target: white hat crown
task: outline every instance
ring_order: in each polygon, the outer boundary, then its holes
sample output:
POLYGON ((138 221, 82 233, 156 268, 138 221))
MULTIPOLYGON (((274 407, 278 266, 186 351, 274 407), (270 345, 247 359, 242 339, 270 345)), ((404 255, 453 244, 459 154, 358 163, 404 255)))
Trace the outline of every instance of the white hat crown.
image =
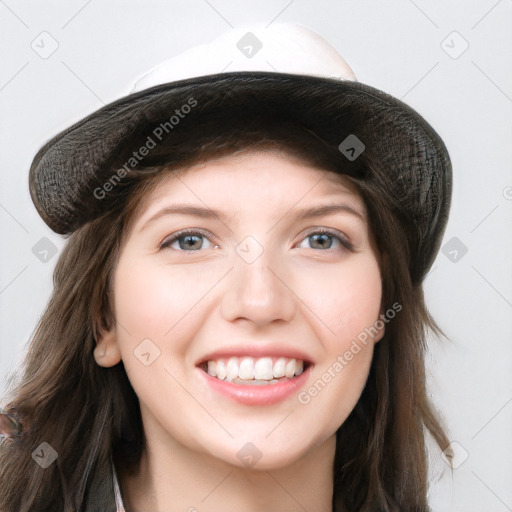
POLYGON ((298 24, 276 23, 267 28, 262 24, 256 24, 235 28, 222 34, 209 43, 196 46, 172 58, 165 60, 138 79, 131 91, 132 93, 154 86, 179 80, 224 72, 241 71, 266 71, 327 77, 353 81, 357 80, 353 71, 336 49, 321 36, 315 32, 298 24))

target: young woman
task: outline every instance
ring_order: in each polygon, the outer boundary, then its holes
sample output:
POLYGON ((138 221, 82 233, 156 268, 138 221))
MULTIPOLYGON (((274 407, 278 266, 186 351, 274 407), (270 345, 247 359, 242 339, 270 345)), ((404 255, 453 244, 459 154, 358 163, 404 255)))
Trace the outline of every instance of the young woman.
POLYGON ((449 443, 426 394, 424 358, 427 331, 440 332, 424 304, 422 282, 438 251, 446 223, 451 193, 451 166, 443 141, 419 114, 391 96, 359 82, 284 73, 247 71, 216 74, 158 85, 109 104, 49 141, 34 158, 30 178, 31 195, 41 216, 55 232, 70 236, 56 267, 53 295, 32 340, 21 380, 5 403, 4 428, 11 431, 0 448, 0 511, 274 511, 428 511, 425 434, 431 435, 443 451, 449 443))

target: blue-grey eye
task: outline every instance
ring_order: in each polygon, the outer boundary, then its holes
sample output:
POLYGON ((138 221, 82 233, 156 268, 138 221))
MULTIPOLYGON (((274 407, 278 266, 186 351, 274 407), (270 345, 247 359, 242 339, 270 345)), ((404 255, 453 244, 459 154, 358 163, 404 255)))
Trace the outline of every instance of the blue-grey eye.
POLYGON ((160 247, 165 248, 169 247, 175 250, 189 251, 197 251, 201 249, 209 248, 209 246, 204 248, 204 240, 211 244, 211 243, 205 235, 196 231, 183 231, 175 234, 170 238, 164 240, 160 247), (178 247, 175 246, 177 241, 178 247))
MULTIPOLYGON (((303 240, 310 240, 310 248, 317 249, 330 249, 337 248, 333 246, 333 240, 338 244, 337 247, 343 247, 351 250, 351 245, 346 238, 340 235, 333 233, 329 231, 316 231, 307 235, 303 240)), ((299 247, 303 246, 300 243, 299 247)))

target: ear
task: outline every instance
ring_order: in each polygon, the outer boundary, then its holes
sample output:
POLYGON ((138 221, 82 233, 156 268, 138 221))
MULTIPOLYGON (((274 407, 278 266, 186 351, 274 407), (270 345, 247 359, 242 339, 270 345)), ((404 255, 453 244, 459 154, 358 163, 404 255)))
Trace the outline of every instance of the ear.
POLYGON ((110 367, 114 366, 120 362, 122 358, 117 339, 117 335, 115 325, 113 325, 107 330, 101 329, 95 332, 96 346, 93 353, 97 364, 103 367, 110 367))
POLYGON ((380 341, 383 337, 385 333, 386 326, 386 322, 382 319, 386 317, 385 316, 384 308, 382 306, 381 308, 379 318, 375 323, 375 325, 379 332, 373 338, 373 342, 376 343, 380 341))
POLYGON ((382 329, 380 329, 378 334, 373 338, 373 342, 376 343, 378 343, 383 337, 385 333, 385 327, 382 327, 382 329))

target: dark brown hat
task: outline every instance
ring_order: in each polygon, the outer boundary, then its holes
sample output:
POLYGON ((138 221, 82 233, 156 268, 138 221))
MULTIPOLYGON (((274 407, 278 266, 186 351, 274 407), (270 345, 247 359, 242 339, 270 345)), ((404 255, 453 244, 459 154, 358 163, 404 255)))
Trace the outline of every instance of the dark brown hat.
POLYGON ((303 145, 308 156, 315 152, 315 158, 340 173, 364 180, 381 193, 392 211, 398 216, 408 238, 411 276, 414 282, 422 280, 437 255, 447 220, 451 195, 451 164, 445 145, 430 125, 415 111, 397 99, 368 85, 357 82, 354 72, 340 54, 320 35, 301 25, 272 23, 269 27, 258 24, 227 31, 208 45, 200 45, 161 63, 137 81, 131 94, 104 107, 54 137, 37 154, 30 169, 30 190, 35 206, 46 223, 57 233, 68 234, 84 224, 121 205, 135 177, 148 169, 182 165, 210 143, 218 136, 238 134, 265 133, 271 139, 286 142, 291 131, 308 134, 303 145), (227 66, 238 71, 214 74, 215 70, 227 66), (280 71, 268 71, 269 66, 280 71))
POLYGON ((340 155, 340 172, 375 183, 386 196, 402 220, 406 232, 412 234, 411 256, 416 280, 424 277, 436 257, 446 225, 450 205, 452 185, 451 163, 444 143, 431 126, 414 110, 399 100, 370 86, 355 81, 283 73, 242 71, 204 76, 162 84, 127 96, 105 106, 59 134, 44 145, 35 156, 30 171, 30 193, 38 212, 51 229, 60 234, 70 233, 108 210, 123 187, 116 187, 129 173, 136 173, 140 160, 147 166, 153 149, 160 144, 172 145, 177 151, 170 152, 169 163, 180 164, 179 143, 205 132, 236 124, 249 126, 253 123, 292 123, 312 132, 340 155), (140 139, 147 142, 141 147, 140 139))

